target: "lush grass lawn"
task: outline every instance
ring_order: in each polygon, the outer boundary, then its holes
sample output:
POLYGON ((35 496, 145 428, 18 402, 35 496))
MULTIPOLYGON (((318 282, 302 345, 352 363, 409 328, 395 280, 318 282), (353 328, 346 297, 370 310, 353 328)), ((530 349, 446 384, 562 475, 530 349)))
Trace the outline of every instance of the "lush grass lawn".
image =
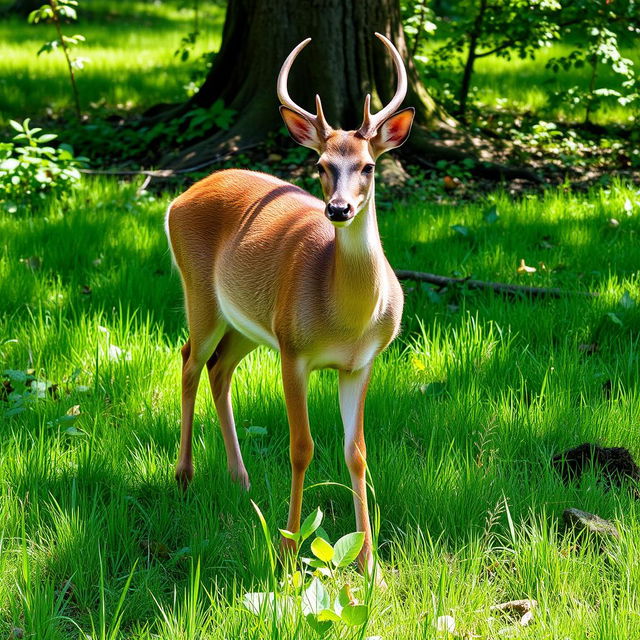
MULTIPOLYGON (((368 627, 331 632, 328 637, 433 638, 437 616, 453 615, 460 637, 495 637, 508 624, 488 608, 508 599, 535 598, 539 603, 531 626, 512 632, 526 638, 616 639, 640 637, 638 507, 627 488, 605 489, 594 470, 567 486, 550 466, 551 455, 586 441, 626 447, 640 457, 638 378, 640 192, 616 183, 577 197, 558 190, 517 200, 502 192, 468 205, 437 205, 416 201, 381 208, 381 232, 390 259, 395 267, 599 293, 598 297, 508 301, 493 295, 463 290, 440 291, 407 282, 403 334, 376 365, 366 409, 369 459, 380 521, 380 555, 389 589, 373 593, 368 627), (599 547, 564 531, 560 514, 571 505, 616 521, 622 536, 599 547), (538 270, 530 276, 515 272, 521 259, 538 270)), ((179 434, 180 348, 186 337, 178 276, 173 272, 161 225, 170 196, 136 196, 135 186, 90 179, 71 198, 16 215, 0 213, 0 364, 16 391, 0 386, 0 637, 10 637, 12 626, 39 640, 75 639, 318 638, 297 614, 284 616, 277 630, 242 607, 244 593, 269 589, 268 554, 251 498, 264 513, 274 542, 286 519, 289 484, 288 436, 277 355, 261 348, 242 362, 235 379, 234 404, 252 489, 248 495, 230 482, 212 402, 203 380, 196 415, 196 479, 184 497, 172 481, 179 434), (21 394, 20 376, 28 372, 42 398, 21 394), (250 436, 249 425, 266 429, 250 436)), ((88 41, 77 53, 92 59, 78 80, 84 109, 140 110, 158 102, 183 99, 193 65, 180 63, 172 54, 191 27, 192 14, 174 2, 87 2, 81 4, 78 28, 88 41)), ((62 57, 34 55, 52 30, 13 19, 0 22, 0 124, 71 104, 62 57)), ((304 512, 320 506, 332 541, 355 528, 349 490, 326 482, 348 483, 334 371, 314 376, 309 403, 317 454, 308 474, 304 512)), ((498 96, 519 109, 543 110, 549 83, 561 88, 574 79, 545 73, 541 62, 484 60, 477 67, 480 98, 495 107, 498 96)), ((218 47, 224 8, 205 2, 205 28, 195 54, 218 47)), ((365 598, 364 580, 349 568, 328 581, 334 591, 348 581, 359 598, 365 598)), ((614 108, 600 112, 601 121, 625 121, 629 113, 614 108)), ((564 44, 544 54, 561 56, 564 44)))
MULTIPOLYGON (((185 88, 194 69, 200 66, 196 60, 201 53, 218 49, 224 16, 224 7, 214 3, 201 3, 200 22, 201 33, 188 61, 184 63, 173 54, 180 46, 181 39, 193 30, 193 12, 187 7, 179 11, 179 2, 107 2, 96 0, 80 3, 78 23, 67 25, 64 31, 69 35, 80 32, 87 40, 74 51, 74 55, 90 59, 84 69, 77 73, 77 81, 83 110, 90 111, 100 108, 137 111, 160 102, 178 102, 187 98, 185 88)), ((0 21, 0 126, 11 118, 40 117, 49 109, 56 113, 68 107, 70 117, 74 117, 70 108, 72 101, 66 64, 61 52, 36 55, 43 43, 56 37, 54 25, 30 25, 19 17, 0 21)))
MULTIPOLYGON (((366 420, 371 473, 380 514, 380 553, 389 589, 374 593, 369 627, 328 637, 434 638, 434 617, 452 614, 460 632, 491 638, 507 623, 488 610, 491 604, 515 598, 535 598, 540 603, 531 625, 514 633, 525 638, 635 638, 640 635, 638 506, 626 489, 605 490, 594 471, 567 487, 549 465, 552 454, 586 441, 623 446, 640 456, 638 364, 640 195, 616 184, 580 197, 556 191, 515 202, 501 194, 470 206, 398 205, 380 215, 384 244, 393 266, 447 273, 455 270, 480 278, 595 291, 600 297, 510 302, 489 294, 450 292, 439 295, 408 282, 403 334, 377 364, 369 395, 366 420), (602 548, 564 533, 561 512, 572 505, 616 521, 622 536, 602 548), (515 269, 522 258, 539 269, 533 276, 518 276, 515 269), (492 225, 483 216, 494 203, 500 216, 492 225), (597 353, 589 356, 579 345, 598 343, 597 353), (452 230, 451 225, 465 225, 468 236, 452 230), (621 222, 616 230, 607 225, 612 216, 621 222)), ((183 498, 171 478, 179 434, 179 347, 185 339, 179 279, 172 271, 161 224, 167 198, 136 197, 134 187, 106 181, 90 181, 69 200, 33 215, 0 216, 0 358, 4 369, 27 370, 59 387, 10 416, 13 400, 0 400, 0 436, 0 637, 17 625, 31 638, 265 638, 274 630, 241 607, 243 593, 267 589, 268 565, 261 529, 249 498, 261 507, 274 539, 286 520, 289 478, 286 425, 277 354, 260 349, 243 362, 235 379, 234 400, 238 424, 264 427, 268 433, 243 439, 242 448, 253 485, 248 495, 229 481, 212 403, 203 381, 197 406, 194 484, 183 498), (110 636, 122 592, 125 596, 121 633, 110 636)), ((304 513, 320 505, 331 540, 354 529, 352 501, 347 489, 315 483, 347 482, 334 371, 314 377, 309 402, 317 455, 308 473, 304 513)), ((286 615, 275 638, 316 637, 304 621, 286 615)), ((348 580, 362 597, 362 579, 348 569, 337 574, 337 586, 348 580)))
MULTIPOLYGON (((573 105, 568 98, 553 104, 552 96, 576 86, 582 91, 586 91, 589 85, 589 70, 585 68, 554 73, 544 67, 550 59, 568 56, 579 46, 574 43, 560 42, 538 51, 535 60, 520 58, 516 56, 509 60, 495 56, 480 59, 476 63, 473 83, 478 89, 475 97, 481 111, 498 107, 510 111, 538 114, 544 119, 583 122, 585 115, 585 105, 573 105)), ((613 98, 604 101, 601 107, 591 115, 591 121, 602 124, 615 124, 630 126, 638 112, 631 107, 621 105, 613 98)), ((598 74, 596 88, 620 88, 620 79, 608 67, 600 67, 598 74)), ((640 64, 640 52, 636 46, 622 46, 622 54, 632 60, 636 66, 640 64)), ((448 78, 457 92, 459 86, 460 75, 448 78)))
MULTIPOLYGON (((76 51, 76 55, 89 58, 86 68, 78 73, 78 84, 83 110, 88 113, 100 108, 139 111, 157 103, 184 101, 191 73, 199 66, 195 59, 203 52, 218 50, 224 17, 224 4, 200 3, 201 34, 188 62, 183 64, 174 54, 181 41, 193 28, 193 13, 187 5, 176 1, 134 2, 88 0, 81 3, 78 23, 66 27, 68 33, 81 33, 88 39, 76 51)), ((35 55, 43 42, 56 38, 53 25, 29 25, 22 18, 0 20, 0 126, 5 125, 10 118, 39 117, 49 109, 55 114, 66 108, 73 119, 66 67, 62 53, 35 55)), ((553 73, 543 68, 549 58, 568 55, 575 47, 568 43, 557 43, 538 52, 535 60, 514 58, 510 61, 494 56, 478 60, 473 82, 478 88, 477 100, 492 109, 498 104, 508 109, 534 112, 547 119, 561 118, 579 120, 585 115, 583 109, 572 109, 568 103, 549 107, 549 94, 577 85, 584 89, 589 83, 588 70, 553 73)), ((633 115, 632 109, 610 100, 592 118, 601 123, 617 122, 626 124, 633 115)), ((600 69, 597 87, 615 87, 617 81, 608 69, 600 69)), ((445 78, 457 93, 462 66, 457 72, 445 78)), ((622 52, 640 64, 639 52, 629 45, 622 52)), ((442 44, 436 39, 428 41, 427 51, 442 44)))

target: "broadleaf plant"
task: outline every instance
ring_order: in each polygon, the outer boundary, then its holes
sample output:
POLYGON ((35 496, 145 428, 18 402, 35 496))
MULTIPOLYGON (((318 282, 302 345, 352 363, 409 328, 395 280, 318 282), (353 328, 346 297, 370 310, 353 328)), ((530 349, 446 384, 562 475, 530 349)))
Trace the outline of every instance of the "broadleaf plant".
POLYGON ((43 133, 41 128, 30 126, 30 119, 26 119, 21 123, 11 120, 10 125, 17 132, 11 143, 0 143, 0 204, 11 213, 16 212, 21 205, 33 203, 49 194, 59 194, 69 191, 78 183, 81 177, 80 169, 88 162, 87 158, 74 156, 73 150, 69 145, 61 144, 56 148, 49 145, 58 136, 50 133, 43 133))
MULTIPOLYGON (((297 624, 295 617, 300 616, 320 637, 325 636, 336 624, 345 630, 359 628, 358 633, 364 633, 364 627, 369 621, 369 605, 356 599, 348 582, 340 584, 338 570, 346 567, 355 560, 364 542, 364 532, 355 532, 343 536, 333 545, 327 540, 325 531, 320 538, 323 512, 318 508, 305 518, 298 532, 279 530, 283 537, 296 543, 296 549, 285 565, 286 579, 279 582, 275 579, 275 568, 271 563, 271 579, 272 591, 246 593, 243 600, 244 607, 255 616, 272 627, 273 633, 277 633, 278 625, 297 624), (309 546, 315 558, 299 558, 300 546, 315 533, 317 534, 309 546)), ((272 544, 267 534, 266 522, 254 503, 269 549, 268 556, 272 558, 272 544)), ((369 596, 372 592, 367 588, 366 592, 369 596)))

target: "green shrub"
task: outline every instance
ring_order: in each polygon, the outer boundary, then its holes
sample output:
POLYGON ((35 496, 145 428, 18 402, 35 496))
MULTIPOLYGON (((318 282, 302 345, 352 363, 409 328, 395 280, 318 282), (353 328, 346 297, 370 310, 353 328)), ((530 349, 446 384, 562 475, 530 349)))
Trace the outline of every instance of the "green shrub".
POLYGON ((77 184, 81 177, 79 169, 87 163, 87 159, 83 157, 75 157, 70 146, 61 143, 56 149, 48 144, 58 137, 54 134, 42 133, 41 127, 30 128, 30 119, 25 119, 22 124, 12 120, 10 124, 18 132, 13 138, 13 142, 0 143, 0 206, 14 213, 21 205, 32 204, 50 194, 61 194, 67 192, 77 184))

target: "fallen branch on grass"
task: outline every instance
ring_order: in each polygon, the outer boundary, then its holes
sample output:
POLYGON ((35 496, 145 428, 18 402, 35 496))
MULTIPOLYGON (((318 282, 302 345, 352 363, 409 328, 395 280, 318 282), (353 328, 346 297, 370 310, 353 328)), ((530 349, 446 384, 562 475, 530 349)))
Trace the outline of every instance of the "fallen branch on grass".
POLYGON ((569 291, 557 288, 534 287, 495 282, 489 282, 464 278, 448 277, 430 273, 406 270, 395 270, 396 276, 401 280, 411 280, 433 284, 442 287, 454 285, 464 285, 471 289, 492 290, 498 293, 509 296, 550 297, 558 298, 568 296, 596 297, 598 294, 591 292, 569 291))
POLYGON ((247 145, 231 152, 219 155, 204 162, 194 165, 181 168, 172 168, 149 170, 139 170, 107 169, 103 170, 97 169, 80 169, 80 173, 91 175, 133 176, 142 175, 152 178, 172 178, 183 174, 201 170, 219 163, 228 159, 234 155, 252 148, 257 145, 247 145))

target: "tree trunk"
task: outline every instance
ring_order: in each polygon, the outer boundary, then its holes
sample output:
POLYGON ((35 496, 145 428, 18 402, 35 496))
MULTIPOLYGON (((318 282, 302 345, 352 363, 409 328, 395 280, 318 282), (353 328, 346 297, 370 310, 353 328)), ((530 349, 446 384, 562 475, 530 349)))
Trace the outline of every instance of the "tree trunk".
POLYGON ((314 111, 314 96, 317 92, 322 98, 325 114, 331 126, 352 129, 361 125, 365 93, 372 93, 372 108, 379 108, 394 95, 397 78, 392 61, 384 46, 373 35, 378 30, 393 41, 405 61, 409 77, 409 89, 405 105, 416 107, 416 124, 428 127, 444 122, 453 123, 438 107, 421 84, 405 43, 398 0, 314 0, 308 3, 297 0, 229 0, 221 47, 203 85, 190 101, 171 114, 182 113, 195 106, 208 107, 219 99, 236 112, 234 124, 229 131, 221 131, 190 149, 164 159, 163 166, 178 168, 215 158, 219 154, 259 143, 271 132, 282 126, 276 93, 276 78, 281 65, 294 46, 307 37, 314 38, 293 65, 289 88, 293 100, 310 111, 314 111))
POLYGON ((482 32, 484 16, 487 6, 487 0, 480 0, 480 6, 470 36, 469 47, 461 84, 459 99, 459 109, 458 114, 461 122, 466 123, 467 100, 470 88, 470 84, 476 58, 477 50, 477 42, 482 32))

